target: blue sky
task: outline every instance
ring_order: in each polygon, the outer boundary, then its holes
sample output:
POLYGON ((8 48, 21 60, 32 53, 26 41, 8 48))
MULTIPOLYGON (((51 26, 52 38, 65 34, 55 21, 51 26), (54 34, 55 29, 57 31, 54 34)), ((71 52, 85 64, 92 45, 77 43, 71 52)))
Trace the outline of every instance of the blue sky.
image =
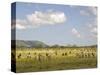
POLYGON ((71 44, 72 46, 73 44, 80 45, 90 45, 97 44, 97 8, 95 7, 85 6, 81 6, 63 5, 47 4, 29 3, 18 3, 20 2, 16 3, 16 39, 19 40, 37 40, 42 41, 47 44, 52 45, 56 44, 63 45, 71 44))

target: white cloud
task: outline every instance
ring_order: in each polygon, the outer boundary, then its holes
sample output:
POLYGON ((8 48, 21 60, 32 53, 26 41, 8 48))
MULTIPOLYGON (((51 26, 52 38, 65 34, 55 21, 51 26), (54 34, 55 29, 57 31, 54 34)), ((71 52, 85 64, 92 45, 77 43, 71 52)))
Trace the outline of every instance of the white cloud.
POLYGON ((87 27, 90 33, 89 35, 93 37, 93 38, 96 37, 97 37, 97 7, 87 7, 86 9, 82 10, 80 10, 80 14, 84 16, 91 16, 92 14, 93 18, 91 18, 89 24, 88 22, 87 27))
POLYGON ((80 38, 81 36, 77 29, 73 28, 72 31, 72 32, 76 37, 80 38))
POLYGON ((16 24, 16 28, 19 29, 26 29, 26 27, 20 24, 16 24))
POLYGON ((13 22, 12 20, 12 28, 15 28, 15 24, 17 29, 25 29, 30 27, 33 28, 31 27, 35 28, 46 25, 57 25, 61 23, 65 23, 63 22, 67 21, 67 19, 66 15, 62 12, 56 12, 58 11, 55 12, 51 10, 50 10, 46 12, 36 11, 34 13, 26 15, 26 17, 23 21, 23 19, 18 19, 15 21, 13 22))
POLYGON ((97 7, 88 7, 85 9, 80 10, 80 14, 83 15, 87 16, 92 15, 97 16, 97 7))
POLYGON ((13 30, 14 28, 21 29, 26 29, 27 25, 27 21, 26 20, 22 20, 18 19, 17 20, 13 20, 12 22, 12 26, 11 26, 13 30))
POLYGON ((16 28, 19 29, 26 29, 27 25, 27 21, 26 20, 22 20, 18 19, 16 21, 16 28))
POLYGON ((91 24, 88 25, 89 29, 90 32, 92 37, 97 37, 97 25, 91 24))
POLYGON ((94 18, 92 22, 88 23, 87 27, 88 26, 89 33, 90 31, 91 36, 96 37, 97 37, 97 28, 98 30, 97 22, 97 18, 94 18))
POLYGON ((63 12, 58 12, 48 11, 46 12, 36 11, 32 14, 27 15, 27 19, 29 22, 30 23, 31 23, 33 27, 36 26, 49 25, 53 25, 61 23, 64 23, 67 19, 67 18, 63 12))

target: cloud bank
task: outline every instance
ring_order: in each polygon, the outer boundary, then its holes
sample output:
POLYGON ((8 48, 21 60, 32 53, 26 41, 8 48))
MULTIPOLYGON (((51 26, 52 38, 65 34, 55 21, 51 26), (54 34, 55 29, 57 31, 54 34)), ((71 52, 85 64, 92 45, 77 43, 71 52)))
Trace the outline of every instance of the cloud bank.
POLYGON ((97 29, 97 23, 93 23, 95 22, 91 23, 88 25, 88 27, 92 37, 97 38, 97 31, 98 27, 97 29))
POLYGON ((82 10, 80 10, 80 15, 87 17, 85 16, 92 16, 93 17, 92 21, 88 22, 88 24, 86 25, 90 33, 89 35, 94 38, 97 38, 97 7, 87 7, 86 9, 82 10))
POLYGON ((34 13, 26 15, 26 19, 25 20, 17 19, 16 22, 16 28, 21 29, 25 29, 29 27, 33 27, 34 28, 46 25, 57 25, 65 22, 66 20, 67 22, 67 17, 63 12, 55 11, 57 12, 51 11, 42 12, 40 11, 35 11, 34 13))
POLYGON ((80 14, 84 16, 91 16, 92 15, 97 16, 97 7, 87 7, 86 9, 82 10, 80 10, 80 14))

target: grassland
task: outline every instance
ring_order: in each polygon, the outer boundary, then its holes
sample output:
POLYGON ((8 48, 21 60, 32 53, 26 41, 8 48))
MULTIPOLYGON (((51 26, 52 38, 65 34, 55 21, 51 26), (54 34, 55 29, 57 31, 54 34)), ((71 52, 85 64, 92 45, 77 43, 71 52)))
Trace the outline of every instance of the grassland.
MULTIPOLYGON (((85 47, 87 48, 81 47, 77 47, 75 48, 17 48, 16 53, 16 57, 15 55, 16 61, 16 72, 23 72, 44 71, 59 70, 74 69, 89 68, 93 68, 97 67, 97 56, 96 51, 97 53, 96 49, 97 51, 96 47, 85 47)), ((13 52, 14 53, 12 50, 13 57, 12 58, 13 61, 14 56, 13 52)))

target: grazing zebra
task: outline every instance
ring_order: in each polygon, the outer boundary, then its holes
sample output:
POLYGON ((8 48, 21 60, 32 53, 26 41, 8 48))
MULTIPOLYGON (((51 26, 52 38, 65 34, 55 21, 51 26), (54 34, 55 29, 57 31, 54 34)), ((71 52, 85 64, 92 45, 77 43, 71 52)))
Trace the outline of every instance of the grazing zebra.
POLYGON ((67 52, 65 54, 67 57, 67 52))
POLYGON ((85 55, 84 53, 84 57, 87 58, 88 56, 87 52, 85 55))
POLYGON ((69 51, 69 55, 70 54, 73 52, 69 51))
POLYGON ((31 58, 31 56, 30 51, 27 56, 27 58, 31 58))
POLYGON ((80 57, 80 54, 78 53, 76 53, 76 57, 80 57))
POLYGON ((95 54, 93 53, 91 53, 92 57, 95 57, 95 54))
POLYGON ((62 53, 62 56, 64 56, 64 53, 62 53))
POLYGON ((17 59, 20 59, 22 55, 21 56, 21 52, 17 57, 19 58, 17 59))
POLYGON ((46 53, 46 58, 47 60, 51 60, 51 58, 50 54, 46 53))
POLYGON ((76 53, 76 57, 80 58, 84 58, 84 54, 83 53, 79 54, 81 53, 76 53))
POLYGON ((90 53, 88 53, 88 58, 91 57, 90 53))
POLYGON ((36 52, 33 54, 36 55, 36 52))
POLYGON ((55 51, 55 55, 57 55, 57 51, 55 51))
POLYGON ((66 53, 62 53, 62 56, 67 56, 67 51, 66 53))
POLYGON ((43 58, 43 56, 39 53, 39 54, 35 56, 37 57, 35 57, 37 61, 42 62, 43 58))

